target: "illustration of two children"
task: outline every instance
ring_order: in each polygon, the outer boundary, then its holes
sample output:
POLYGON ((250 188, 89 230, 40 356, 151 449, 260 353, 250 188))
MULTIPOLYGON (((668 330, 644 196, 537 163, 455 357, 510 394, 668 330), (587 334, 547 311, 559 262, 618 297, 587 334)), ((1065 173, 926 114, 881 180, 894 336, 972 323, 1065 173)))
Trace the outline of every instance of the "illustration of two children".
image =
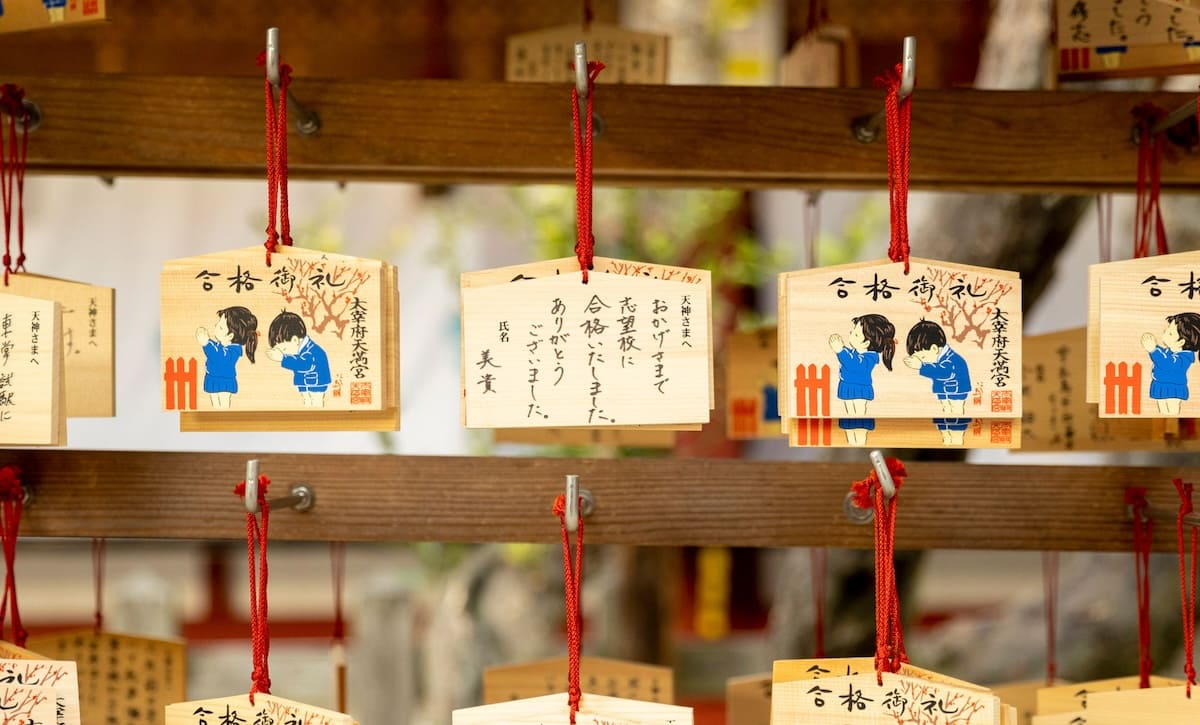
MULTIPOLYGON (((839 426, 845 431, 848 444, 865 446, 867 433, 875 428, 874 419, 865 418, 867 403, 874 399, 873 370, 882 361, 886 369, 891 371, 896 346, 895 327, 884 315, 868 314, 852 319, 852 328, 847 339, 838 334, 830 335, 829 344, 839 361, 839 378, 837 397, 843 401, 845 412, 855 417, 839 419, 839 426)), ((939 324, 922 319, 909 330, 906 342, 908 356, 903 359, 905 365, 931 380, 933 394, 938 399, 945 414, 952 417, 933 419, 945 445, 959 445, 963 443, 970 419, 964 417, 966 400, 971 391, 969 371, 965 359, 948 346, 946 336, 939 324)))
MULTIPOLYGON (((243 353, 253 365, 258 344, 258 320, 248 308, 235 306, 219 310, 212 331, 200 326, 195 332, 206 358, 203 391, 209 394, 213 409, 230 409, 232 396, 238 392, 236 366, 243 353)), ((295 313, 283 311, 271 323, 268 336, 270 347, 266 356, 293 373, 293 383, 300 394, 304 407, 323 407, 325 393, 332 380, 326 352, 308 336, 304 321, 295 313)))

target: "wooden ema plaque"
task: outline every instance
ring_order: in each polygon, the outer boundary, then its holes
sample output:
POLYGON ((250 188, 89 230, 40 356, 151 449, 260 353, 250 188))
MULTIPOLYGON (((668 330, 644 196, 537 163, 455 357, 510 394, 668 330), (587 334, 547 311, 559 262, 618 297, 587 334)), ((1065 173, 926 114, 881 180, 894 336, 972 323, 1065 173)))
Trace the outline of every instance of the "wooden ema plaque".
POLYGON ((771 693, 772 677, 770 672, 731 678, 726 681, 726 723, 741 725, 770 725, 771 709, 771 693))
POLYGON ((775 661, 771 694, 771 725, 843 725, 854 722, 908 725, 1017 725, 1015 708, 1001 704, 997 696, 985 688, 909 665, 904 665, 898 673, 883 673, 881 686, 878 682, 872 658, 833 658, 827 659, 789 660, 775 661))
POLYGON ((599 446, 667 449, 673 448, 675 441, 675 431, 643 428, 619 429, 615 428, 512 428, 508 429, 494 429, 492 440, 496 443, 539 445, 544 446, 599 446))
POLYGON ((857 43, 850 29, 842 26, 825 25, 799 38, 779 63, 779 85, 802 87, 854 87, 858 85, 859 71, 857 43))
POLYGON ((103 21, 107 19, 107 0, 4 0, 0 5, 0 34, 58 27, 103 21))
MULTIPOLYGON (((51 718, 41 722, 62 725, 81 725, 80 705, 76 663, 72 661, 59 661, 44 659, 0 659, 0 687, 5 688, 6 693, 0 701, 0 711, 8 697, 21 698, 20 688, 29 688, 34 691, 26 693, 30 699, 41 699, 47 690, 53 693, 53 702, 51 718)), ((30 725, 30 720, 12 720, 13 725, 30 725)), ((12 717, 6 710, 5 717, 12 717)))
POLYGON ((746 440, 781 436, 779 406, 778 333, 775 327, 765 327, 754 331, 734 333, 726 338, 725 379, 726 435, 731 440, 746 440))
POLYGON ((995 419, 874 419, 867 428, 855 427, 855 421, 839 421, 827 418, 788 420, 790 447, 872 448, 876 447, 917 448, 1017 449, 1022 447, 1021 426, 1019 421, 995 419))
POLYGON ((1200 61, 1200 7, 1190 5, 1190 0, 1149 0, 1145 2, 1126 2, 1122 0, 1056 0, 1057 71, 1060 78, 1069 79, 1132 76, 1149 76, 1191 72, 1200 61))
POLYGON ((712 278, 709 271, 639 263, 596 257, 587 285, 582 283, 576 258, 569 258, 462 274, 462 351, 463 421, 467 428, 652 426, 670 429, 694 429, 708 421, 713 404, 710 303, 712 278))
MULTIPOLYGON (((690 707, 644 702, 584 693, 575 721, 576 725, 693 725, 693 711, 690 707)), ((452 725, 565 725, 571 721, 567 692, 561 692, 538 697, 456 710, 452 714, 452 725)))
MULTIPOLYGON (((1081 725, 1094 724, 1099 713, 1095 698, 1101 695, 1117 694, 1124 696, 1133 693, 1160 689, 1169 693, 1177 692, 1183 697, 1182 681, 1151 675, 1149 690, 1139 690, 1140 680, 1138 676, 1130 676, 1040 688, 1036 696, 1036 712, 1031 725, 1081 725)), ((1125 721, 1109 720, 1109 722, 1129 722, 1125 721)), ((1152 721, 1157 725, 1160 721, 1156 719, 1152 721)), ((1197 722, 1193 716, 1192 723, 1197 722)))
POLYGON ((574 43, 581 41, 586 42, 588 59, 602 61, 606 67, 596 81, 602 83, 664 84, 667 80, 668 36, 634 31, 610 24, 592 23, 585 29, 579 25, 567 25, 510 36, 506 42, 505 81, 566 82, 574 80, 574 43))
MULTIPOLYGON (((673 673, 669 668, 614 659, 583 656, 581 660, 580 687, 584 693, 649 702, 670 704, 674 702, 673 673)), ((559 657, 534 662, 485 668, 483 675, 483 703, 490 704, 532 698, 563 691, 568 688, 568 657, 559 657)))
POLYGON ((27 642, 29 646, 60 660, 71 660, 77 663, 80 707, 83 722, 89 725, 163 725, 165 705, 186 698, 186 647, 182 641, 144 638, 106 632, 97 633, 90 629, 51 635, 32 637, 27 642))
POLYGON ((382 262, 281 246, 268 269, 261 246, 168 262, 163 273, 162 362, 165 409, 204 416, 181 415, 181 430, 394 430, 398 423, 398 343, 395 268, 382 262), (249 353, 252 343, 257 350, 252 364, 249 353))
POLYGON ((66 441, 65 409, 63 403, 65 392, 65 378, 63 374, 61 307, 56 301, 0 293, 0 445, 64 445, 66 441))
POLYGON ((1031 725, 1033 716, 1037 713, 1037 693, 1048 685, 1044 678, 1042 679, 1004 683, 990 686, 991 691, 1004 703, 1015 708, 1020 725, 1031 725))
POLYGON ((64 722, 59 717, 57 694, 55 688, 10 684, 2 684, 0 688, 0 704, 4 705, 0 713, 0 725, 50 725, 64 722))
POLYGON ((115 292, 113 288, 95 286, 84 283, 25 273, 11 274, 5 292, 59 302, 62 312, 62 338, 65 384, 65 417, 111 417, 115 415, 115 332, 114 328, 115 292))
POLYGON ((307 705, 283 698, 257 692, 254 704, 250 703, 248 694, 170 704, 165 709, 165 725, 212 725, 270 723, 277 725, 357 725, 356 721, 348 715, 307 705))

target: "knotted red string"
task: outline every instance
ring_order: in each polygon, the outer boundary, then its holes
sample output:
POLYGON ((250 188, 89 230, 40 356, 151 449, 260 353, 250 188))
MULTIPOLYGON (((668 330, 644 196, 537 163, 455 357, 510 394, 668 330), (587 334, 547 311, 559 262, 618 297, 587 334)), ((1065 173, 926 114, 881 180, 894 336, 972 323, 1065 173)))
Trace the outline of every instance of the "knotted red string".
POLYGON ((94 581, 94 634, 99 635, 102 630, 103 620, 103 601, 104 585, 103 587, 106 543, 105 538, 92 538, 92 554, 94 581))
POLYGON ((894 564, 895 534, 895 518, 898 494, 907 473, 903 463, 894 458, 886 458, 886 464, 895 485, 895 494, 888 500, 874 470, 867 478, 852 484, 855 505, 861 508, 871 508, 875 510, 874 522, 875 544, 875 581, 876 646, 875 663, 878 684, 882 684, 882 672, 896 673, 901 665, 909 661, 905 650, 894 564))
POLYGON ((1046 686, 1052 686, 1057 679, 1056 636, 1058 588, 1059 554, 1055 551, 1043 552, 1043 575, 1046 630, 1046 686))
POLYGON ((810 560, 814 613, 814 658, 825 658, 825 608, 827 592, 827 548, 811 548, 810 553, 810 560))
POLYGON ((334 616, 332 636, 332 648, 335 670, 335 693, 339 712, 347 712, 346 680, 346 665, 344 645, 345 639, 345 628, 343 606, 345 559, 345 542, 332 542, 330 545, 334 616))
POLYGON ((1194 512, 1192 499, 1193 483, 1185 483, 1180 479, 1174 479, 1174 484, 1180 496, 1181 501, 1177 519, 1177 542, 1179 562, 1185 662, 1185 672, 1187 680, 1186 690, 1187 696, 1191 697, 1191 687, 1196 684, 1196 670, 1194 664, 1196 592, 1197 570, 1198 529, 1185 523, 1185 517, 1194 512), (1191 534, 1190 568, 1187 563, 1184 538, 1184 527, 1190 528, 1191 534))
POLYGON ((1155 253, 1159 255, 1168 253, 1167 238, 1160 205, 1161 167, 1163 149, 1162 140, 1151 128, 1165 116, 1165 111, 1148 101, 1132 110, 1138 129, 1138 158, 1134 242, 1134 258, 1141 258, 1149 255, 1151 236, 1155 238, 1155 253))
MULTIPOLYGON (((253 706, 256 692, 270 694, 269 658, 270 638, 268 623, 267 591, 268 583, 267 543, 269 516, 269 506, 266 496, 270 481, 266 475, 259 475, 257 501, 261 514, 261 526, 255 514, 247 512, 246 519, 251 634, 253 665, 249 698, 253 706), (259 553, 256 573, 255 550, 259 553)), ((244 498, 247 486, 244 480, 233 489, 239 497, 244 498)))
POLYGON ((15 557, 17 540, 24 502, 24 490, 20 477, 20 469, 15 466, 5 466, 0 469, 0 541, 2 545, 6 568, 4 593, 0 598, 0 636, 3 636, 4 623, 10 607, 12 615, 12 637, 10 641, 23 648, 28 634, 21 623, 15 579, 15 557))
MULTIPOLYGON (((582 640, 582 619, 580 607, 580 592, 582 573, 584 538, 583 516, 579 516, 576 537, 575 557, 572 563, 569 535, 566 520, 566 509, 565 496, 559 495, 553 504, 553 514, 560 519, 562 534, 566 622, 568 645, 568 702, 570 709, 570 723, 575 724, 581 698, 580 675, 580 663, 582 640)), ((580 511, 583 504, 580 497, 579 502, 580 511)))
POLYGON ((23 193, 28 143, 29 113, 23 104, 24 91, 21 87, 11 84, 4 84, 0 89, 0 114, 8 118, 7 141, 0 125, 0 197, 2 201, 4 232, 4 285, 8 285, 10 273, 17 270, 24 271, 25 255, 24 246, 23 193), (11 231, 14 202, 14 188, 16 205, 18 256, 14 266, 11 255, 11 231), (17 123, 21 123, 21 137, 18 143, 17 123))
MULTIPOLYGON (((271 256, 280 242, 286 246, 291 246, 288 192, 287 129, 287 107, 286 96, 292 70, 289 65, 280 63, 278 101, 275 96, 270 79, 264 76, 266 169, 268 193, 266 239, 265 243, 267 267, 271 266, 271 256)), ((259 54, 258 60, 259 66, 266 66, 266 52, 259 54)))
POLYGON ((886 130, 888 150, 888 178, 891 230, 889 250, 889 259, 894 262, 904 262, 906 275, 909 270, 909 238, 907 218, 907 205, 909 184, 911 108, 911 96, 900 102, 898 95, 901 83, 902 66, 898 64, 887 76, 877 79, 876 84, 887 89, 885 105, 886 130))
POLYGON ((605 67, 603 63, 591 60, 587 65, 588 89, 586 108, 586 123, 581 132, 581 124, 578 87, 572 87, 572 111, 574 135, 574 149, 577 219, 577 239, 575 250, 582 274, 582 281, 586 284, 588 280, 588 273, 593 267, 594 237, 592 231, 593 187, 593 109, 595 80, 605 67))
POLYGON ((1153 541, 1152 521, 1147 514, 1148 506, 1145 487, 1127 487, 1125 494, 1125 503, 1129 507, 1133 520, 1133 544, 1137 607, 1138 633, 1139 687, 1144 688, 1150 687, 1150 677, 1153 665, 1151 656, 1150 601, 1149 561, 1153 541))

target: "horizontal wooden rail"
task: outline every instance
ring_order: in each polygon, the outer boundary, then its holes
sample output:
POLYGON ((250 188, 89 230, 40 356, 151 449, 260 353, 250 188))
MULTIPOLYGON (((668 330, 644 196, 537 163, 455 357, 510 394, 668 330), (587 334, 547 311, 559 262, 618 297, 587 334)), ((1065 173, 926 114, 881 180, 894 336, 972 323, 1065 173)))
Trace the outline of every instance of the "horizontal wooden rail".
MULTIPOLYGON (((597 91, 596 110, 606 125, 596 147, 595 172, 598 183, 614 185, 883 188, 887 182, 884 142, 862 145, 852 137, 851 120, 882 107, 883 93, 874 89, 800 89, 796 88, 605 85, 597 91)), ((570 183, 573 178, 569 89, 566 85, 425 81, 330 80, 299 77, 292 86, 298 99, 318 112, 324 125, 316 137, 292 136, 289 148, 292 175, 299 178, 395 180, 434 183, 570 183)), ((223 176, 263 175, 263 81, 243 78, 100 75, 34 75, 4 80, 22 83, 45 117, 29 150, 29 168, 35 172, 223 176)), ((1131 108, 1148 99, 1172 109, 1189 100, 1184 93, 1072 92, 1019 92, 919 89, 914 97, 911 184, 924 189, 1085 193, 1135 189, 1137 156, 1130 142, 1131 108)), ((1163 188, 1169 191, 1200 191, 1200 156, 1183 155, 1163 168, 1163 188)))
MULTIPOLYGON (((867 463, 812 463, 685 459, 582 459, 261 454, 261 471, 274 481, 272 495, 284 495, 291 484, 305 481, 315 489, 316 505, 308 514, 284 509, 272 516, 271 537, 290 540, 493 542, 553 542, 560 534, 550 509, 567 473, 575 473, 596 498, 596 512, 585 523, 590 542, 638 545, 789 546, 870 547, 871 527, 852 524, 843 516, 843 501, 852 481, 870 472, 867 463)), ((897 542, 902 549, 934 548, 1129 551, 1132 533, 1123 502, 1125 485, 1146 485, 1152 505, 1174 509, 1178 502, 1171 478, 1200 479, 1200 468, 1179 469, 1102 466, 985 466, 956 463, 913 463, 900 500, 897 542)), ((34 498, 22 523, 22 536, 139 538, 232 539, 244 537, 244 509, 231 490, 243 476, 247 454, 22 450, 0 453, 0 463, 20 465, 34 498)), ((1158 550, 1173 550, 1174 519, 1155 526, 1158 550)))

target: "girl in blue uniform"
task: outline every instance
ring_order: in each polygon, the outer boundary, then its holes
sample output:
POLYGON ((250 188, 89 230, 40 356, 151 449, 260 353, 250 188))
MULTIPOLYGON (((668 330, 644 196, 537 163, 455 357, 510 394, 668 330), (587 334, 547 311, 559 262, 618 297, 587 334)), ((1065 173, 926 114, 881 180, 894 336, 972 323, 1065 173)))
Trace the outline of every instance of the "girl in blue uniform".
POLYGON ((209 394, 213 409, 226 409, 230 407, 232 395, 238 392, 236 373, 236 363, 244 353, 251 364, 255 363, 255 353, 257 346, 257 318, 247 308, 238 306, 218 310, 216 322, 211 332, 202 326, 196 330, 196 339, 201 345, 206 358, 203 391, 209 394))
POLYGON ((891 370, 896 345, 894 325, 883 315, 867 314, 852 319, 852 327, 847 340, 836 334, 830 336, 829 345, 839 361, 839 377, 837 397, 843 401, 845 412, 853 417, 839 419, 839 427, 846 432, 847 442, 853 445, 865 445, 867 432, 876 426, 874 420, 865 418, 868 401, 874 400, 873 371, 881 360, 887 369, 891 370))
POLYGON ((1155 400, 1161 413, 1179 416, 1182 401, 1189 399, 1187 372, 1200 350, 1200 314, 1187 312, 1166 317, 1167 324, 1160 341, 1151 333, 1144 333, 1140 339, 1152 362, 1152 377, 1149 390, 1149 397, 1155 400))

